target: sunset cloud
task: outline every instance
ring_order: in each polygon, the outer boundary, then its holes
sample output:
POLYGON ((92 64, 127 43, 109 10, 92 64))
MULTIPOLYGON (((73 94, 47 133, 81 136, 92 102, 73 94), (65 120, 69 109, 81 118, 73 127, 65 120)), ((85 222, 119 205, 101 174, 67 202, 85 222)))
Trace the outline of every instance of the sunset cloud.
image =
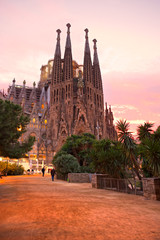
POLYGON ((115 119, 127 119, 131 124, 131 128, 135 131, 137 124, 152 120, 157 127, 160 122, 160 51, 160 1, 141 1, 137 0, 133 1, 119 0, 110 1, 106 0, 101 0, 101 4, 91 1, 92 0, 78 2, 61 0, 57 1, 53 0, 30 0, 24 1, 16 0, 12 1, 8 0, 0 0, 0 27, 1 31, 0 44, 0 80, 1 84, 0 89, 7 89, 14 77, 16 80, 16 84, 21 84, 25 78, 27 85, 32 86, 34 81, 38 84, 40 77, 40 66, 46 64, 48 60, 54 57, 56 42, 56 29, 61 28, 61 46, 62 58, 64 55, 66 37, 66 23, 71 22, 71 36, 73 59, 83 65, 85 35, 83 30, 87 27, 89 30, 89 40, 92 58, 93 60, 93 44, 92 39, 96 38, 98 55, 101 69, 104 91, 104 99, 112 108, 115 119))

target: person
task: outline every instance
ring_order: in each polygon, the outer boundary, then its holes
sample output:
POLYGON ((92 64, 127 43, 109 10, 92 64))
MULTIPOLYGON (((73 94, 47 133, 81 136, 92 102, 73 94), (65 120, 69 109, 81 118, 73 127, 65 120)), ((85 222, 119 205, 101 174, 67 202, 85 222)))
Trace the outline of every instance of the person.
POLYGON ((54 167, 51 171, 51 176, 53 182, 54 180, 55 171, 54 167))
POLYGON ((34 174, 34 169, 32 169, 32 174, 34 174))
POLYGON ((42 175, 44 178, 45 168, 46 167, 43 167, 42 170, 42 175))

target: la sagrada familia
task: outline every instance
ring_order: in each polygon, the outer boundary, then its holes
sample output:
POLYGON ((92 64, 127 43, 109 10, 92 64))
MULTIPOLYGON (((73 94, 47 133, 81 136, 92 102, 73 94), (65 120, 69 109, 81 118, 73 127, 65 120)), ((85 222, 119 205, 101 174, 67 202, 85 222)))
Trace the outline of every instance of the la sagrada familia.
POLYGON ((54 58, 48 61, 48 64, 41 67, 41 73, 40 80, 37 87, 34 81, 33 87, 27 87, 25 80, 21 86, 16 84, 14 78, 12 86, 9 87, 7 98, 11 101, 22 106, 24 113, 30 116, 30 122, 25 133, 20 140, 22 141, 30 135, 35 136, 36 140, 32 150, 28 155, 31 167, 34 167, 38 158, 39 164, 49 165, 53 159, 53 155, 58 151, 68 136, 75 134, 90 133, 95 135, 97 139, 108 138, 114 140, 118 139, 113 122, 113 114, 110 107, 104 109, 104 103, 102 79, 101 74, 97 51, 97 40, 93 39, 93 48, 94 52, 93 57, 93 62, 92 64, 88 35, 88 29, 85 29, 85 39, 84 58, 83 65, 79 65, 72 57, 72 51, 70 35, 70 29, 71 25, 67 23, 67 34, 64 57, 61 56, 60 36, 61 30, 57 29, 57 40, 54 58))

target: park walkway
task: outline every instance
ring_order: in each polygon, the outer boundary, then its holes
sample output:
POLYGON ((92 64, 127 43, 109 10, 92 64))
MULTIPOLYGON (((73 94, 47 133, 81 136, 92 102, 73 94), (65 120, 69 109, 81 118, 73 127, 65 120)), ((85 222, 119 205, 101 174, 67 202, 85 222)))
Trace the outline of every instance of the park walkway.
POLYGON ((160 201, 145 200, 142 196, 137 196, 97 189, 92 189, 90 184, 77 184, 56 180, 52 182, 49 175, 44 177, 39 176, 15 176, 11 177, 4 177, 0 182, 0 240, 89 240, 93 239, 102 240, 160 240, 160 201))

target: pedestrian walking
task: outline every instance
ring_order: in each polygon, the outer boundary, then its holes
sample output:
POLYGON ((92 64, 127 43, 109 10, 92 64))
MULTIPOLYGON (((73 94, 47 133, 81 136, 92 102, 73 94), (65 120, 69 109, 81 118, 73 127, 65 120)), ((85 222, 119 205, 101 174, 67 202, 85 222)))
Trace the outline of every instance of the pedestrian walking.
POLYGON ((54 180, 55 171, 54 167, 51 171, 51 176, 53 182, 54 180))
POLYGON ((42 170, 42 175, 44 178, 45 168, 46 167, 43 167, 42 170))

